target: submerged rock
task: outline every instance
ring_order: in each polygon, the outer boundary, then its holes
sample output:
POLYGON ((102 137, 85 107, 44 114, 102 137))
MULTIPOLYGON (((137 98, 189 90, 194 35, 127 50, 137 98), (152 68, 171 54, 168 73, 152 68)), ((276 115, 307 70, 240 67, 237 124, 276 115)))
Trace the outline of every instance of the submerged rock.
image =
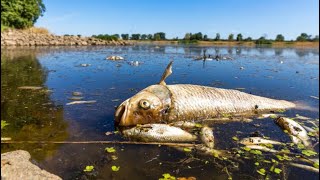
POLYGON ((14 151, 1 154, 1 179, 11 180, 12 179, 22 179, 27 180, 42 179, 59 180, 63 179, 58 176, 50 173, 46 171, 31 163, 29 160, 31 158, 30 154, 26 151, 22 150, 18 150, 14 151))

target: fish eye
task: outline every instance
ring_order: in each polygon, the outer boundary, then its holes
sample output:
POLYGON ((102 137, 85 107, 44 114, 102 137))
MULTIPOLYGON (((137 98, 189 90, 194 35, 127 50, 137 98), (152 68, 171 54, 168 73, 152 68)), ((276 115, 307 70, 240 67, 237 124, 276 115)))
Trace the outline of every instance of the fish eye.
POLYGON ((150 108, 150 104, 148 100, 142 99, 142 101, 141 99, 139 103, 140 107, 142 107, 144 109, 149 109, 150 108))

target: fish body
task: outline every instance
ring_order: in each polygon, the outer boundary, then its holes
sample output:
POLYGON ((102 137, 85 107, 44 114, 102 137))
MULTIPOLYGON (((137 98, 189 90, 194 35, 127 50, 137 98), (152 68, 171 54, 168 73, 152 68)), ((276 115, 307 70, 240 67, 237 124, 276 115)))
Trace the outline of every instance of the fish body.
POLYGON ((295 144, 296 143, 300 141, 298 140, 301 140, 305 146, 311 146, 310 139, 306 130, 298 123, 291 119, 283 117, 280 117, 275 120, 275 121, 279 126, 285 130, 287 130, 291 137, 295 144), (297 138, 299 139, 296 139, 297 138))
POLYGON ((252 145, 267 144, 282 145, 283 143, 276 141, 266 139, 259 137, 248 137, 250 138, 245 138, 240 141, 241 144, 246 145, 252 145))
POLYGON ((246 147, 250 148, 251 149, 260 150, 266 152, 270 152, 275 153, 279 152, 279 151, 272 149, 262 146, 256 145, 247 145, 246 147))
POLYGON ((177 127, 172 126, 165 124, 144 124, 146 125, 142 125, 136 126, 130 129, 125 130, 121 133, 123 133, 125 137, 136 139, 141 141, 150 142, 189 142, 194 141, 196 140, 196 136, 192 135, 192 134, 177 127))
POLYGON ((282 109, 294 108, 296 104, 283 100, 277 100, 258 96, 245 93, 237 90, 217 88, 197 85, 185 84, 167 85, 164 81, 172 72, 171 67, 172 61, 168 66, 163 75, 159 84, 152 85, 142 90, 132 97, 123 102, 117 109, 115 113, 115 121, 122 126, 129 126, 139 124, 143 124, 163 122, 185 121, 202 120, 222 116, 225 114, 240 114, 251 113, 254 111, 260 111, 282 109))
POLYGON ((214 137, 212 128, 210 128, 206 126, 202 128, 201 129, 201 139, 204 144, 208 147, 210 148, 214 148, 214 137))

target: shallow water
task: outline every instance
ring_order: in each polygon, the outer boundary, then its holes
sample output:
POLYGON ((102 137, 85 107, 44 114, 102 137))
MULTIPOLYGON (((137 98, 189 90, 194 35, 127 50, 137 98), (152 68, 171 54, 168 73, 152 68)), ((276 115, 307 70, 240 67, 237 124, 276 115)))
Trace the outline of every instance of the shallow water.
MULTIPOLYGON (((2 132, 2 137, 10 137, 14 140, 75 141, 114 140, 126 141, 118 134, 106 136, 104 132, 116 130, 114 126, 114 117, 115 107, 123 101, 149 85, 158 83, 165 68, 170 60, 174 60, 173 69, 173 74, 166 80, 167 84, 196 84, 229 89, 244 88, 244 92, 267 97, 302 102, 315 109, 319 109, 319 100, 309 96, 319 97, 319 49, 267 48, 228 47, 166 46, 156 47, 152 45, 146 46, 116 47, 64 47, 1 49, 1 118, 9 123, 2 132), (205 47, 208 54, 219 54, 231 56, 235 59, 231 61, 193 61, 191 56, 199 56, 205 47), (84 100, 96 100, 96 104, 66 105, 75 90, 83 93, 84 100), (104 59, 110 55, 119 55, 125 57, 124 61, 109 61, 104 59), (19 86, 44 86, 44 90, 20 90, 19 86), (143 64, 137 66, 130 66, 129 61, 138 61, 143 64), (83 63, 91 65, 87 67, 78 66, 83 63)), ((194 152, 188 153, 164 146, 144 145, 64 144, 1 144, 1 153, 17 149, 24 149, 30 152, 35 163, 46 170, 66 179, 159 179, 163 173, 169 173, 177 177, 186 177, 193 176, 199 179, 227 179, 229 174, 235 179, 253 179, 264 178, 255 171, 262 167, 253 165, 256 160, 247 160, 243 159, 238 168, 232 168, 231 162, 219 160, 210 156, 201 156, 194 152), (105 147, 115 147, 118 160, 112 160, 111 155, 105 152, 105 147), (93 165, 96 169, 90 173, 82 172, 86 165, 93 165), (121 166, 117 173, 111 171, 111 165, 121 166), (225 166, 229 168, 227 174, 225 166)), ((256 120, 250 123, 231 123, 214 125, 215 144, 216 148, 230 150, 239 146, 231 137, 236 136, 241 139, 256 131, 275 140, 286 142, 290 142, 290 138, 269 118, 264 120, 256 120)), ((288 166, 280 166, 285 173, 277 174, 268 171, 271 179, 283 178, 294 179, 318 179, 319 175, 314 173, 288 166)), ((295 110, 290 110, 284 113, 289 117, 293 117, 297 114, 309 117, 313 119, 319 119, 319 111, 295 110)), ((273 164, 262 165, 268 170, 273 164)), ((275 158, 268 154, 265 159, 275 158)), ((319 152, 318 144, 314 151, 319 152)))

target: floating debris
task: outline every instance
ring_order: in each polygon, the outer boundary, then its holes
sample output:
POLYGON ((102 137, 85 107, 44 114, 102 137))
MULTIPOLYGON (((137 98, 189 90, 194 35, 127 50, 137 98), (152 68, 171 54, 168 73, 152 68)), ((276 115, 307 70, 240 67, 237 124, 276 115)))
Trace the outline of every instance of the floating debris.
POLYGON ((83 94, 80 92, 72 92, 72 95, 75 96, 81 96, 83 94))
POLYGON ((68 98, 69 100, 78 101, 83 99, 83 97, 75 96, 76 97, 72 97, 68 98))
POLYGON ((121 100, 119 99, 115 99, 111 100, 113 102, 117 102, 121 100))
POLYGON ((18 87, 18 89, 29 90, 38 90, 43 89, 43 87, 35 86, 22 86, 18 87))
POLYGON ((138 66, 142 64, 141 62, 135 61, 131 61, 128 63, 132 66, 138 66))
POLYGON ((293 163, 289 163, 289 165, 300 168, 306 170, 314 172, 319 173, 319 168, 317 168, 310 166, 301 164, 293 163))
POLYGON ((124 58, 120 56, 110 56, 105 59, 109 60, 123 60, 124 58))
POLYGON ((91 65, 92 64, 80 64, 81 67, 87 67, 91 65))
POLYGON ((65 105, 68 105, 81 104, 92 104, 97 102, 94 100, 90 100, 92 101, 76 101, 70 102, 65 105))
POLYGON ((318 99, 319 101, 319 97, 315 96, 310 96, 311 98, 318 99))

